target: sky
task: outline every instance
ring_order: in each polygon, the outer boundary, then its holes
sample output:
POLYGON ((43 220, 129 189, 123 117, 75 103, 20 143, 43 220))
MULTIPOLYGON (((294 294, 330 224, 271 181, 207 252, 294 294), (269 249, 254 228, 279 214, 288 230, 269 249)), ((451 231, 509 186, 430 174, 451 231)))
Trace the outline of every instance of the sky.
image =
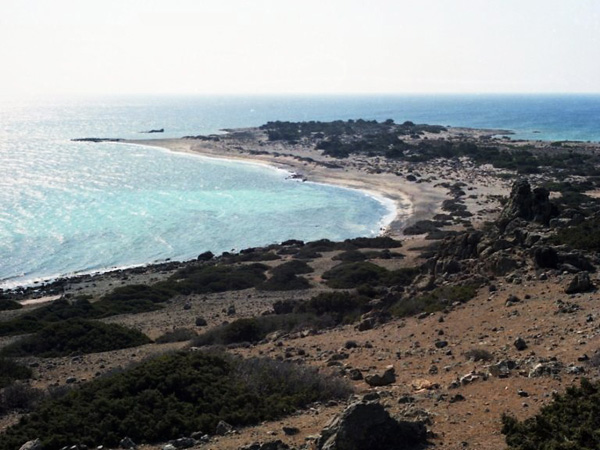
POLYGON ((157 0, 3 0, 0 16, 0 95, 47 94, 326 94, 359 93, 600 93, 600 1, 596 0, 157 0))

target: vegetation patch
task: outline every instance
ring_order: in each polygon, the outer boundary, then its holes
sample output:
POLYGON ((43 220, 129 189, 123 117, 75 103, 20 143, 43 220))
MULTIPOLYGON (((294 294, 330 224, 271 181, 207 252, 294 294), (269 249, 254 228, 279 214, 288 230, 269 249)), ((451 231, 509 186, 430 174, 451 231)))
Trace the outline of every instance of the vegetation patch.
POLYGON ((0 357, 0 389, 5 387, 11 384, 17 380, 23 380, 31 378, 32 372, 30 368, 18 363, 12 359, 4 357, 0 357))
POLYGON ((420 296, 401 299, 390 307, 390 312, 393 316, 400 317, 406 317, 415 315, 423 312, 430 313, 443 310, 448 307, 453 303, 457 301, 463 303, 473 298, 477 292, 477 286, 473 285, 459 285, 457 286, 446 286, 438 288, 430 292, 420 296))
POLYGON ((155 340, 156 343, 160 344, 176 342, 183 342, 191 340, 197 336, 196 331, 186 328, 177 328, 162 335, 155 340))
POLYGON ((562 229, 561 228, 551 240, 556 244, 562 245, 563 244, 575 249, 594 251, 600 251, 600 218, 595 217, 586 219, 584 222, 578 225, 562 229))
POLYGON ((520 421, 509 415, 503 415, 502 420, 502 432, 510 449, 527 450, 547 449, 552 450, 591 450, 600 448, 600 407, 600 382, 593 383, 583 378, 580 387, 569 387, 563 395, 555 394, 553 402, 542 408, 536 416, 520 421))
POLYGON ((312 314, 301 314, 291 313, 290 314, 259 316, 260 317, 238 319, 232 322, 212 329, 200 335, 192 341, 192 345, 199 347, 213 345, 227 345, 243 343, 257 343, 264 339, 271 333, 278 331, 285 333, 308 328, 324 328, 336 324, 329 318, 319 318, 312 314))
POLYGON ((204 265, 190 266, 179 270, 167 281, 156 284, 163 289, 169 289, 184 294, 188 294, 197 293, 201 294, 239 290, 255 287, 264 281, 266 277, 264 273, 269 267, 263 264, 257 263, 252 264, 234 265, 204 265))
POLYGON ((276 291, 297 290, 306 289, 310 287, 309 282, 303 277, 299 277, 298 274, 310 273, 314 271, 306 262, 298 260, 294 260, 281 264, 271 269, 271 277, 256 287, 260 290, 276 291))
POLYGON ((7 299, 0 299, 0 311, 14 310, 21 309, 22 305, 19 303, 15 301, 7 299))
POLYGON ((115 447, 124 436, 128 436, 138 443, 151 443, 186 436, 200 430, 213 434, 219 420, 223 420, 235 426, 243 426, 280 418, 315 401, 347 397, 351 391, 348 385, 338 378, 326 377, 309 368, 263 359, 246 360, 220 355, 211 355, 200 352, 189 352, 166 355, 148 361, 121 373, 94 380, 70 392, 61 398, 43 402, 29 415, 0 435, 0 450, 14 450, 30 439, 40 438, 46 450, 55 450, 76 443, 94 447, 100 445, 115 447))
POLYGON ((410 284, 415 277, 419 272, 419 268, 406 268, 390 271, 378 265, 368 262, 352 262, 339 264, 323 274, 323 279, 327 280, 327 285, 336 289, 346 289, 355 288, 364 285, 378 286, 376 285, 386 286, 399 285, 404 286, 410 284))
POLYGON ((149 338, 140 332, 118 325, 78 319, 70 319, 65 321, 48 325, 36 333, 7 346, 1 351, 4 356, 29 356, 52 357, 67 356, 75 354, 86 354, 139 346, 151 342, 149 338))

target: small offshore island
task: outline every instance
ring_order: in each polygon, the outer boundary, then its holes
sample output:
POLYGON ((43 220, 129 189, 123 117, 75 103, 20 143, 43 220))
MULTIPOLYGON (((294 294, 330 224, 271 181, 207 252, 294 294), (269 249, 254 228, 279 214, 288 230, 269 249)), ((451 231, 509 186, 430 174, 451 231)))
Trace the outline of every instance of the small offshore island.
POLYGON ((475 448, 480 449, 599 448, 597 403, 600 397, 599 311, 595 305, 600 244, 600 143, 511 140, 508 130, 482 130, 418 124, 355 120, 328 122, 270 122, 258 128, 227 130, 226 134, 132 141, 115 138, 83 138, 91 144, 106 141, 156 146, 173 151, 268 164, 291 171, 294 178, 363 190, 396 202, 398 215, 379 237, 349 239, 343 242, 294 240, 220 255, 204 252, 195 261, 175 262, 58 280, 42 286, 0 292, 0 450, 68 448, 211 449, 366 449, 475 448))

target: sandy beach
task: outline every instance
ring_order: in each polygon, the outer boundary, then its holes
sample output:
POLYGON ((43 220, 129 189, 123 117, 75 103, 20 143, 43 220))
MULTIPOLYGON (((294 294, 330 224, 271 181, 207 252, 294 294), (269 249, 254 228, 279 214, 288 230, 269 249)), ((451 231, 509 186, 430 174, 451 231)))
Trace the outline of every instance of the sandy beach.
MULTIPOLYGON (((468 189, 477 191, 479 203, 466 200, 467 208, 476 216, 486 208, 480 199, 508 191, 508 185, 500 182, 497 178, 487 176, 485 168, 465 165, 453 166, 446 161, 423 164, 410 164, 400 161, 394 162, 384 158, 352 155, 343 159, 332 158, 309 146, 284 144, 280 142, 270 142, 256 129, 244 130, 244 138, 233 136, 215 141, 191 139, 160 139, 128 140, 123 143, 159 147, 172 151, 251 163, 262 163, 291 172, 295 178, 318 183, 325 183, 363 191, 376 197, 390 200, 395 206, 396 212, 393 221, 381 231, 389 236, 402 237, 405 228, 421 220, 430 219, 441 211, 442 202, 448 198, 448 190, 445 184, 461 182, 469 185, 468 189)), ((451 133, 447 132, 443 138, 468 133, 468 129, 458 128, 451 133)), ((491 130, 471 130, 472 137, 478 138, 491 130)))

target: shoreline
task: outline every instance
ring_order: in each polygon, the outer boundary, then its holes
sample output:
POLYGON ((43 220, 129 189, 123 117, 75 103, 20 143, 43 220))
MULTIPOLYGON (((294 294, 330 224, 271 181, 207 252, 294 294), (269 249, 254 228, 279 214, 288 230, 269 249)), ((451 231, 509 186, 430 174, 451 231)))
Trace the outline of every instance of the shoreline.
MULTIPOLYGON (((444 190, 424 183, 418 184, 411 183, 395 175, 370 173, 352 169, 346 166, 341 169, 328 168, 318 164, 324 161, 315 159, 317 164, 310 164, 295 158, 302 158, 301 152, 250 155, 240 151, 234 152, 230 147, 210 145, 193 139, 176 138, 124 140, 123 144, 158 148, 173 152, 215 159, 261 165, 288 172, 292 176, 300 177, 305 182, 328 185, 343 188, 357 190, 383 204, 391 212, 382 218, 380 234, 399 238, 404 237, 402 230, 416 221, 428 218, 436 213, 441 203, 447 196, 444 190), (393 214, 393 218, 385 219, 393 214), (389 207, 393 205, 394 211, 389 207)), ((348 161, 353 162, 352 156, 348 161)))

